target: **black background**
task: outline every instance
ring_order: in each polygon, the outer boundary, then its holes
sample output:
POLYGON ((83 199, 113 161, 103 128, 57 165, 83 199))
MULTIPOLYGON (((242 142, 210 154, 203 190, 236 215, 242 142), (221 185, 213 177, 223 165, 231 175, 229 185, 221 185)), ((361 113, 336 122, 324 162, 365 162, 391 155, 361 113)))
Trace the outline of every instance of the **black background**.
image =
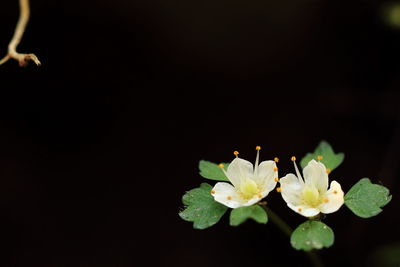
MULTIPOLYGON (((32 18, 18 50, 37 54, 44 65, 21 68, 13 61, 0 67, 0 266, 149 266, 155 263, 161 266, 309 266, 309 261, 303 254, 292 249, 287 238, 272 224, 260 225, 249 222, 237 228, 228 227, 228 215, 212 228, 200 232, 178 217, 183 193, 203 182, 196 166, 201 158, 216 162, 232 160, 232 151, 239 150, 244 158, 254 162, 256 145, 262 145, 261 159, 280 158, 280 176, 294 171, 289 159, 293 154, 300 158, 315 147, 321 139, 328 140, 336 150, 347 154, 344 163, 331 175, 346 191, 363 176, 390 188, 394 198, 379 216, 369 219, 357 218, 345 206, 324 221, 334 229, 336 238, 334 246, 319 253, 327 266, 374 266, 373 253, 379 247, 399 241, 398 193, 400 134, 399 121, 400 79, 400 30, 386 25, 384 18, 385 1, 251 1, 203 0, 179 1, 165 0, 143 1, 54 1, 32 0, 32 18)), ((17 1, 6 0, 0 4, 0 51, 5 52, 18 16, 17 1)), ((268 198, 271 207, 294 227, 305 220, 289 210, 278 194, 273 192, 268 198)))

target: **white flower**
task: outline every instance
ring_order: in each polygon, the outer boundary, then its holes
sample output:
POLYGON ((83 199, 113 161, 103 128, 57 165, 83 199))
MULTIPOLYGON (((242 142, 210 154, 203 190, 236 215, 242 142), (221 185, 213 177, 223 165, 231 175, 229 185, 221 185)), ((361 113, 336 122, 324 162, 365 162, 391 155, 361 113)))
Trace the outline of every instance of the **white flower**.
MULTIPOLYGON (((344 194, 339 183, 333 180, 328 191, 328 173, 331 171, 325 167, 323 163, 311 160, 303 170, 304 180, 303 180, 295 162, 295 157, 292 157, 297 175, 289 174, 280 179, 280 189, 283 198, 291 209, 300 214, 306 217, 312 217, 317 215, 321 212, 326 214, 335 212, 341 207, 344 202, 344 194)), ((319 157, 320 160, 323 157, 319 157)))
POLYGON ((229 180, 233 185, 225 182, 218 182, 211 191, 211 193, 216 201, 230 208, 236 208, 246 206, 250 206, 256 203, 268 195, 268 193, 274 189, 278 180, 278 170, 275 161, 264 161, 259 164, 259 153, 260 147, 256 146, 257 154, 254 170, 252 163, 249 162, 238 157, 238 152, 235 151, 236 158, 231 162, 226 171, 222 168, 222 169, 229 180))

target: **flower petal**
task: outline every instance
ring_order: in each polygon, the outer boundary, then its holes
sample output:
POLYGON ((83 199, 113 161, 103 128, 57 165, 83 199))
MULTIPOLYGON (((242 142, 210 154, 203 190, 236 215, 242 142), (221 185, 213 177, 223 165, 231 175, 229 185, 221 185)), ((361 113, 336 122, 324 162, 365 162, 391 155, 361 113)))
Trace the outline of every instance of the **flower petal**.
POLYGON ((320 212, 318 209, 309 207, 310 206, 300 205, 292 205, 288 203, 288 207, 290 208, 297 213, 306 217, 313 217, 319 214, 320 212))
POLYGON ((301 205, 302 204, 301 197, 302 190, 304 186, 305 185, 301 182, 299 180, 294 174, 287 174, 287 175, 279 180, 281 188, 281 194, 286 203, 295 206, 301 205))
POLYGON ((325 197, 325 198, 322 204, 320 204, 318 208, 322 211, 321 212, 326 214, 335 212, 336 211, 343 205, 344 201, 344 192, 343 192, 339 183, 335 181, 332 181, 330 185, 330 189, 326 192, 325 197))
POLYGON ((237 193, 235 189, 231 184, 223 182, 218 182, 214 187, 211 192, 214 198, 214 200, 230 208, 237 208, 243 206, 242 200, 241 199, 237 193))
POLYGON ((229 165, 227 169, 226 174, 231 183, 237 188, 239 188, 242 181, 253 176, 253 165, 249 161, 239 158, 235 158, 229 165))
POLYGON ((254 173, 254 175, 253 179, 260 188, 262 192, 268 191, 266 192, 268 193, 271 191, 275 188, 276 184, 275 178, 278 178, 278 174, 275 161, 269 160, 270 161, 265 161, 261 162, 259 166, 258 165, 257 173, 254 173))
POLYGON ((314 161, 316 160, 311 160, 308 164, 304 169, 303 171, 303 175, 305 180, 305 184, 309 185, 310 186, 314 186, 319 190, 321 194, 323 194, 327 191, 328 187, 328 174, 327 174, 325 165, 320 162, 314 161))

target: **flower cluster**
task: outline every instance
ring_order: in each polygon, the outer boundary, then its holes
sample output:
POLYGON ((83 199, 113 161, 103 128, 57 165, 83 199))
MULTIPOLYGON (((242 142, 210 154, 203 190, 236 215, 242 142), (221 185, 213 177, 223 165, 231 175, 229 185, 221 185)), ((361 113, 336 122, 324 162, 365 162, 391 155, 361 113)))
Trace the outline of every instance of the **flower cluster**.
POLYGON ((277 225, 285 234, 290 235, 290 243, 294 249, 308 251, 331 247, 335 239, 333 229, 321 221, 325 217, 318 215, 332 213, 339 210, 342 206, 346 206, 357 216, 363 218, 369 218, 377 215, 382 212, 382 208, 392 200, 389 189, 380 184, 373 184, 369 178, 362 178, 356 183, 344 194, 340 184, 335 180, 329 181, 330 171, 335 169, 344 161, 344 152, 335 153, 329 143, 322 140, 313 153, 307 153, 300 161, 302 172, 298 168, 295 157, 291 158, 295 171, 280 177, 278 173, 278 158, 260 162, 260 146, 256 146, 257 154, 254 165, 248 161, 239 157, 239 152, 234 152, 235 157, 231 163, 218 164, 204 160, 199 160, 199 175, 210 180, 219 181, 213 186, 207 183, 203 183, 198 187, 186 192, 182 198, 184 209, 179 212, 179 216, 184 220, 192 222, 195 229, 205 229, 217 223, 230 208, 229 225, 237 226, 250 219, 261 224, 265 224, 270 220, 277 225), (266 201, 262 201, 275 187, 291 210, 307 218, 305 222, 297 226, 294 230, 266 205, 266 201))
POLYGON ((317 161, 313 159, 308 164, 303 170, 303 179, 296 164, 296 158, 292 157, 296 174, 290 173, 279 179, 277 165, 278 159, 259 162, 259 152, 261 148, 256 146, 257 154, 254 166, 249 161, 239 158, 239 154, 236 150, 234 153, 236 157, 229 165, 225 172, 224 167, 221 163, 220 167, 224 172, 230 183, 222 182, 218 182, 211 191, 215 201, 234 209, 246 206, 251 206, 267 196, 276 186, 279 181, 280 186, 276 190, 280 193, 290 209, 306 217, 313 217, 321 213, 328 214, 336 211, 344 204, 344 193, 341 188, 340 184, 336 181, 332 181, 328 189, 330 169, 329 171, 321 161, 323 156, 318 156, 317 161))

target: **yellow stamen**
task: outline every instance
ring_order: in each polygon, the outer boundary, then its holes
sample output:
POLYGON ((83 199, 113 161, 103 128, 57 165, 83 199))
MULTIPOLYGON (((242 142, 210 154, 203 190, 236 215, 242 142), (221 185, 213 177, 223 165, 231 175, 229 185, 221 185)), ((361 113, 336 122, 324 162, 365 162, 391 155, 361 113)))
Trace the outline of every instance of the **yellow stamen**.
POLYGON ((278 170, 278 168, 276 167, 272 170, 275 172, 279 171, 278 170))
POLYGON ((279 178, 277 177, 273 179, 275 180, 273 181, 278 182, 279 180, 279 178))
POLYGON ((250 199, 259 193, 260 193, 259 189, 256 183, 251 179, 246 179, 244 182, 243 180, 240 186, 240 190, 241 196, 245 199, 250 199))
POLYGON ((296 157, 294 156, 292 156, 291 159, 291 161, 296 161, 296 157))
POLYGON ((301 212, 302 210, 302 208, 298 208, 298 212, 301 212))
POLYGON ((323 156, 322 155, 318 155, 317 158, 318 162, 319 161, 323 160, 323 156))
POLYGON ((281 187, 277 187, 276 190, 279 194, 282 190, 281 187))
POLYGON ((329 199, 324 199, 324 202, 327 203, 329 202, 329 199))
POLYGON ((274 160, 277 164, 279 162, 279 158, 277 157, 275 157, 274 160))
POLYGON ((302 193, 302 197, 304 202, 310 206, 312 207, 316 207, 321 203, 322 199, 320 198, 320 194, 317 188, 313 187, 307 187, 309 186, 305 187, 302 193))
POLYGON ((211 194, 215 194, 215 190, 211 190, 211 194))
POLYGON ((337 194, 338 193, 335 189, 333 192, 333 194, 337 194))
POLYGON ((327 168, 326 171, 327 174, 330 174, 331 170, 332 169, 327 168))
POLYGON ((262 198, 262 194, 260 193, 258 193, 257 196, 261 199, 262 198))
POLYGON ((227 196, 227 200, 232 200, 232 197, 231 196, 227 196))
POLYGON ((261 148, 260 146, 256 146, 256 150, 258 151, 262 149, 261 148))
POLYGON ((233 153, 236 157, 237 155, 238 157, 239 153, 238 151, 234 151, 233 153))
POLYGON ((217 166, 222 169, 223 167, 224 169, 224 164, 221 163, 217 166))

